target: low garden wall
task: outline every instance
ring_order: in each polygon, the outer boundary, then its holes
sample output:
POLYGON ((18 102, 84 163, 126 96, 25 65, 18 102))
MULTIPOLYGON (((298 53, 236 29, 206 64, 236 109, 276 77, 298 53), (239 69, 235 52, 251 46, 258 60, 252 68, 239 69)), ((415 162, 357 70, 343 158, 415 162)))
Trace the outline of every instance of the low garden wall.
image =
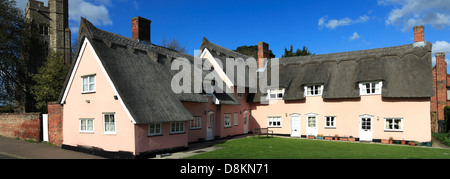
POLYGON ((42 121, 40 113, 7 113, 3 114, 0 114, 0 136, 23 139, 23 140, 27 140, 42 141, 42 121))

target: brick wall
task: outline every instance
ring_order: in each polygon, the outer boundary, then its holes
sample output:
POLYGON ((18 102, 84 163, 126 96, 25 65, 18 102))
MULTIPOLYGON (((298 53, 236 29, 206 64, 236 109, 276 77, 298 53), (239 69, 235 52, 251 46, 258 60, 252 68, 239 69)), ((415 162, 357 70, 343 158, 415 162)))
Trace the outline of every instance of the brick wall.
POLYGON ((29 140, 40 141, 42 140, 42 122, 40 113, 7 113, 5 114, 0 114, 0 135, 6 137, 17 138, 25 140, 29 140))
POLYGON ((62 105, 56 102, 49 102, 48 105, 48 127, 49 143, 51 143, 57 145, 62 145, 63 139, 63 109, 62 105))
POLYGON ((436 53, 436 65, 433 69, 434 91, 435 93, 433 97, 431 97, 431 111, 435 116, 436 117, 432 118, 431 124, 432 132, 438 132, 439 128, 439 121, 443 122, 445 118, 444 115, 444 109, 446 105, 447 107, 447 82, 448 84, 447 75, 447 65, 445 61, 445 53, 436 53))

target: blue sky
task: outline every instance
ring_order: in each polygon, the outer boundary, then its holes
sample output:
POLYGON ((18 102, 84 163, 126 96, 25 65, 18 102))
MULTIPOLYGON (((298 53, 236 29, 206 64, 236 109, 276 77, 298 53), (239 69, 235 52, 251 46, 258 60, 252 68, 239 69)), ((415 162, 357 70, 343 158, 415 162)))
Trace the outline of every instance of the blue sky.
MULTIPOLYGON (((275 1, 263 0, 122 0, 70 0, 70 26, 74 39, 76 38, 81 16, 85 17, 101 29, 125 36, 131 37, 131 18, 141 16, 152 20, 151 31, 152 44, 160 44, 164 35, 168 38, 176 38, 188 49, 188 53, 192 55, 200 46, 204 36, 212 42, 232 50, 243 45, 255 45, 262 40, 269 44, 276 57, 281 57, 285 49, 292 45, 296 48, 301 48, 304 44, 312 53, 321 54, 378 48, 408 44, 413 43, 413 25, 425 25, 425 40, 434 44, 434 51, 450 52, 450 0, 316 0, 303 0, 293 1, 279 0, 275 1)), ((19 8, 24 9, 27 0, 17 0, 19 8)))

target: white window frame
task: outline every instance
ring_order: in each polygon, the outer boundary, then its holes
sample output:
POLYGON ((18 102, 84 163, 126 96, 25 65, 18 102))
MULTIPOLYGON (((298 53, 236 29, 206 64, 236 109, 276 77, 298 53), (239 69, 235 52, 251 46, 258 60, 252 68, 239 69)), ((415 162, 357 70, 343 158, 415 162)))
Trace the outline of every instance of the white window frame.
POLYGON ((318 114, 313 113, 309 113, 305 115, 306 117, 306 126, 309 127, 310 127, 310 123, 309 118, 312 117, 316 120, 314 120, 315 124, 314 122, 314 127, 317 128, 318 124, 318 114))
POLYGON ((79 125, 80 124, 79 132, 82 133, 94 133, 94 119, 92 118, 82 118, 78 121, 80 121, 79 125), (87 122, 91 121, 92 123, 92 128, 93 129, 89 130, 89 123, 87 122), (83 131, 83 121, 86 121, 84 125, 85 125, 84 128, 85 128, 83 131))
POLYGON ((385 118, 384 121, 384 129, 385 131, 398 132, 402 132, 403 130, 403 122, 404 122, 403 118, 385 118), (399 120, 400 121, 399 126, 398 124, 399 129, 394 129, 394 125, 396 120, 399 120), (388 120, 392 120, 392 123, 388 124, 388 120), (389 126, 390 128, 387 127, 389 126))
POLYGON ((231 127, 232 126, 231 123, 231 113, 228 113, 224 114, 224 127, 227 128, 231 127))
POLYGON ((284 96, 285 90, 284 88, 280 89, 271 89, 267 90, 267 98, 271 100, 282 100, 284 96), (274 96, 276 97, 271 97, 272 94, 276 95, 274 96), (280 96, 281 94, 281 98, 280 96))
POLYGON ((171 122, 170 129, 170 134, 176 134, 185 133, 185 123, 183 122, 171 122))
POLYGON ((281 116, 268 116, 268 127, 271 128, 281 128, 282 126, 282 121, 281 116))
POLYGON ((82 93, 92 93, 96 92, 96 75, 94 74, 92 75, 86 75, 81 77, 81 85, 82 93), (85 79, 87 79, 87 84, 85 84, 85 79), (92 78, 94 79, 92 83, 91 81, 91 77, 92 78), (85 90, 84 85, 87 85, 87 87, 85 90), (94 89, 91 89, 91 86, 92 84, 94 89))
POLYGON ((323 92, 323 90, 324 86, 322 85, 307 85, 309 86, 305 86, 304 89, 305 96, 322 96, 323 92), (316 90, 317 92, 317 94, 313 94, 315 93, 316 90))
POLYGON ((360 93, 360 95, 380 95, 382 92, 383 82, 379 81, 375 81, 377 82, 363 82, 359 83, 360 93), (369 89, 367 89, 367 85, 369 85, 369 89), (369 93, 366 91, 369 90, 369 93))
POLYGON ((148 124, 148 136, 158 136, 162 135, 162 123, 155 123, 151 124, 148 124), (159 133, 158 131, 159 129, 159 133))
POLYGON ((116 121, 117 121, 115 113, 103 113, 103 122, 104 134, 116 134, 116 121), (107 116, 108 115, 112 115, 114 118, 114 122, 107 122, 105 116, 107 116), (115 130, 111 131, 107 131, 107 126, 105 125, 110 124, 112 123, 113 125, 113 129, 115 130))
POLYGON ((190 121, 190 129, 201 129, 201 127, 202 117, 200 116, 194 116, 194 120, 190 121))
POLYGON ((325 116, 325 128, 331 129, 335 129, 336 127, 336 116, 325 116), (332 125, 328 125, 332 123, 330 121, 330 123, 327 121, 331 120, 332 117, 333 119, 332 125))

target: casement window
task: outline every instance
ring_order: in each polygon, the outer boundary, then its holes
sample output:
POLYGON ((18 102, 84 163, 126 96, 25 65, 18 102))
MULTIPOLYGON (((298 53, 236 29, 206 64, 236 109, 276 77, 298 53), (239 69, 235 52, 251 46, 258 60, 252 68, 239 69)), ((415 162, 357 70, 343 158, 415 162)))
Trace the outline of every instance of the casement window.
POLYGON ((326 116, 325 119, 325 128, 336 128, 336 117, 334 116, 326 116))
POLYGON ((230 127, 231 127, 231 114, 225 114, 224 117, 224 127, 227 127, 225 128, 230 127))
POLYGON ((82 79, 82 93, 91 93, 96 91, 96 75, 89 75, 87 76, 83 76, 82 79))
POLYGON ((286 89, 271 89, 269 90, 268 91, 268 99, 273 99, 278 100, 283 99, 284 94, 285 90, 286 89))
POLYGON ((202 117, 196 116, 193 121, 190 121, 190 129, 201 129, 201 125, 202 117))
POLYGON ((184 133, 184 122, 173 122, 171 123, 170 134, 172 134, 184 133))
POLYGON ((323 91, 323 85, 313 85, 309 86, 305 86, 305 96, 321 96, 323 91))
POLYGON ((282 127, 281 124, 281 117, 268 117, 268 127, 282 127))
POLYGON ((235 112, 234 115, 234 125, 237 126, 239 121, 238 122, 239 113, 235 112))
POLYGON ((116 121, 115 117, 115 113, 103 113, 104 125, 104 134, 115 134, 116 132, 115 121, 116 121))
POLYGON ((383 130, 388 131, 403 131, 403 119, 401 118, 385 118, 385 129, 383 130))
POLYGON ((80 133, 93 133, 94 131, 94 119, 80 119, 80 133))
POLYGON ((152 124, 148 124, 148 136, 153 136, 162 135, 162 123, 156 123, 152 124))
POLYGON ((379 82, 367 82, 361 83, 359 84, 360 90, 360 95, 370 95, 381 94, 382 88, 382 83, 381 81, 379 82))

